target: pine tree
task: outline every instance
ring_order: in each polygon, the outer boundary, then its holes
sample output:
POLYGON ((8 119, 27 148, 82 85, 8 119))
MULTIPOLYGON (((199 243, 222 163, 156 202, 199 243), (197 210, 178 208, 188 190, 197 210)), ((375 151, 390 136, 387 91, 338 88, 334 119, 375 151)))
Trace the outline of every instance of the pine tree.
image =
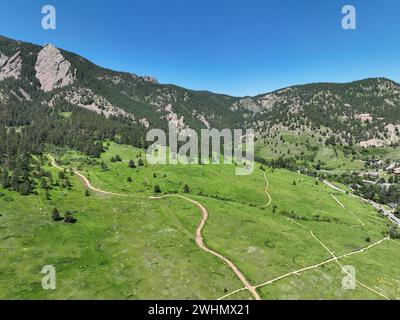
POLYGON ((51 216, 53 221, 60 221, 61 219, 59 212, 57 208, 54 208, 52 211, 51 216))
POLYGON ((67 223, 72 224, 76 222, 77 220, 75 219, 70 211, 66 211, 65 215, 64 216, 64 222, 67 223))
POLYGON ((4 168, 2 175, 2 179, 1 184, 2 182, 2 187, 5 189, 9 188, 11 185, 9 175, 7 170, 5 169, 4 168))
POLYGON ((184 189, 184 193, 190 193, 190 189, 188 185, 186 184, 185 183, 184 189))

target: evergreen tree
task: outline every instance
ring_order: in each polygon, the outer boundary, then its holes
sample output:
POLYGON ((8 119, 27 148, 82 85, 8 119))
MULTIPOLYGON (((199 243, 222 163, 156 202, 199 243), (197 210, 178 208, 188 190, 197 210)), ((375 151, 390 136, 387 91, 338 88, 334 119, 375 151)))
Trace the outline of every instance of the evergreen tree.
POLYGON ((11 185, 11 184, 8 172, 5 168, 2 173, 2 179, 1 183, 3 188, 6 189, 12 186, 11 185))
POLYGON ((184 193, 190 193, 190 189, 188 185, 186 184, 185 183, 184 189, 184 193))
POLYGON ((136 166, 134 160, 130 160, 128 166, 131 168, 135 168, 136 166))
POLYGON ((54 208, 52 211, 51 216, 53 221, 58 221, 62 220, 60 216, 60 214, 57 208, 54 208))

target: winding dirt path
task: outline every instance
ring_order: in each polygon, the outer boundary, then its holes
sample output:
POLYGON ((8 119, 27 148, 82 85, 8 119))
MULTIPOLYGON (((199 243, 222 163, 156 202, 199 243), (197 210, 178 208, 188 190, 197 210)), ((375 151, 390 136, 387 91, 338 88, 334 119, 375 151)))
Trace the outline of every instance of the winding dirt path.
POLYGON ((205 244, 203 239, 202 232, 209 215, 207 209, 200 203, 187 197, 180 195, 165 195, 158 197, 150 197, 150 199, 161 199, 169 197, 175 197, 183 199, 192 203, 196 205, 200 209, 202 214, 202 218, 200 222, 197 227, 196 232, 195 239, 196 243, 200 248, 206 252, 215 256, 227 264, 232 270, 240 280, 248 291, 253 295, 256 300, 261 300, 261 298, 257 292, 255 287, 249 283, 247 279, 235 264, 230 260, 224 256, 217 252, 211 249, 205 244))
MULTIPOLYGON (((316 237, 312 231, 308 228, 290 218, 286 218, 310 232, 312 237, 329 252, 332 256, 332 258, 314 265, 302 268, 282 275, 268 281, 255 286, 256 289, 266 286, 290 276, 294 275, 298 275, 303 272, 313 269, 318 268, 322 266, 332 262, 336 262, 343 271, 350 276, 351 276, 338 260, 354 255, 358 254, 363 253, 367 250, 372 248, 386 241, 393 241, 400 245, 400 243, 394 240, 389 237, 386 237, 368 246, 363 248, 340 256, 336 256, 321 240, 316 237)), ((332 194, 330 195, 336 200, 339 205, 349 212, 356 218, 360 221, 362 227, 366 225, 357 215, 347 208, 332 194)), ((356 279, 354 279, 357 283, 385 299, 390 300, 388 297, 362 283, 356 279)), ((246 288, 242 288, 231 292, 219 298, 218 300, 222 300, 226 298, 242 291, 246 290, 246 288)), ((264 177, 267 183, 265 191, 270 200, 267 206, 271 203, 272 199, 268 191, 269 187, 269 183, 264 170, 264 177)))
MULTIPOLYGON (((153 196, 148 198, 153 200, 161 199, 169 197, 175 197, 183 199, 192 203, 196 205, 200 209, 202 214, 202 218, 196 229, 195 240, 197 245, 203 250, 215 256, 227 264, 232 270, 243 284, 248 291, 253 295, 256 300, 261 300, 261 299, 255 287, 251 285, 247 279, 239 269, 232 261, 215 251, 207 247, 203 240, 202 231, 204 227, 209 215, 207 209, 200 203, 187 197, 180 195, 164 195, 157 197, 153 196)), ((74 174, 78 176, 78 177, 88 189, 100 194, 107 195, 120 196, 127 197, 128 195, 110 192, 106 191, 93 187, 87 177, 82 174, 78 171, 74 170, 74 174)), ((59 170, 64 171, 64 168, 60 167, 52 156, 48 155, 50 159, 52 165, 59 170)))
MULTIPOLYGON (((74 174, 82 181, 86 188, 87 188, 95 192, 96 193, 104 195, 109 195, 118 196, 127 197, 128 195, 111 192, 106 191, 93 187, 87 177, 83 175, 83 174, 76 170, 73 170, 74 174)), ((64 168, 58 166, 54 158, 50 155, 48 155, 50 159, 52 166, 53 166, 59 170, 64 172, 64 168)))
POLYGON ((272 200, 272 198, 269 192, 268 193, 269 187, 269 181, 267 177, 266 178, 266 173, 264 170, 263 176, 264 174, 264 178, 266 182, 265 192, 267 196, 269 199, 269 200, 266 206, 267 207, 271 204, 272 200))
MULTIPOLYGON (((255 286, 257 289, 271 284, 288 277, 295 275, 299 275, 299 274, 309 270, 315 269, 332 262, 336 262, 341 259, 362 253, 386 241, 394 241, 388 237, 386 237, 368 246, 358 250, 333 258, 333 257, 322 262, 287 273, 255 286)), ((242 291, 246 290, 246 288, 242 288, 235 291, 229 293, 218 299, 222 300, 232 295, 242 291)), ((387 297, 382 295, 381 293, 377 292, 373 289, 371 290, 382 296, 386 299, 388 299, 387 297)), ((396 241, 395 242, 400 245, 400 243, 396 241)))

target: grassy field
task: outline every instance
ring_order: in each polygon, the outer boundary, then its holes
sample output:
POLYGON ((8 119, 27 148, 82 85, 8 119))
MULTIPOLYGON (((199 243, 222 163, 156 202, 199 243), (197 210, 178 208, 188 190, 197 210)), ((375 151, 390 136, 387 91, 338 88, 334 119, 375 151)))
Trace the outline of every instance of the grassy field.
MULTIPOLYGON (((152 166, 145 164, 132 169, 128 165, 130 159, 137 165, 140 158, 145 160, 143 151, 126 146, 111 144, 100 159, 89 159, 75 152, 55 152, 55 156, 65 168, 78 168, 97 188, 126 194, 130 197, 92 195, 85 198, 82 183, 74 176, 72 191, 56 188, 51 191, 51 200, 46 200, 44 194, 23 197, 2 189, 0 216, 0 299, 216 299, 244 286, 222 261, 199 249, 194 240, 194 233, 201 216, 197 207, 183 199, 173 198, 150 200, 155 185, 159 185, 162 192, 182 193, 186 183, 190 188, 189 197, 203 204, 209 212, 209 218, 203 232, 205 242, 211 248, 232 260, 253 285, 259 285, 282 275, 331 259, 331 254, 312 235, 310 231, 337 256, 359 250, 383 239, 390 226, 388 221, 363 202, 344 194, 340 194, 309 177, 283 170, 266 170, 272 202, 267 206, 268 198, 264 191, 266 183, 262 172, 258 167, 251 176, 235 176, 234 166, 226 165, 152 166), (41 268, 45 265, 55 265, 57 272, 57 289, 52 292, 41 289, 41 268), (50 215, 52 207, 73 211, 78 223, 71 225, 52 221, 50 215), (122 162, 111 162, 118 155, 122 158, 122 162), (344 209, 333 197, 343 203, 344 209)), ((380 296, 361 286, 354 290, 344 290, 341 285, 344 275, 338 265, 333 262, 280 280, 260 288, 259 292, 264 299, 380 299, 380 296)), ((394 271, 400 262, 399 243, 386 241, 362 253, 343 259, 343 264, 355 266, 358 280, 391 298, 400 298, 399 285, 400 275, 394 271)), ((241 291, 228 299, 252 299, 248 291, 241 291)), ((48 167, 56 175, 58 170, 48 167)))

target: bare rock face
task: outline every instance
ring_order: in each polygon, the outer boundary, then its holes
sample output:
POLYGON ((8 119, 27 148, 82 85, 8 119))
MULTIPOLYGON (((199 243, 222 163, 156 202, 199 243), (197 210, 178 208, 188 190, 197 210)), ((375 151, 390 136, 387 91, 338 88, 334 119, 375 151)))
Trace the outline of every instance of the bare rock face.
POLYGON ((0 81, 5 80, 3 79, 8 78, 12 77, 16 79, 20 78, 22 66, 22 60, 20 56, 20 52, 19 51, 11 57, 9 57, 1 53, 0 54, 0 81))
POLYGON ((143 79, 146 83, 147 82, 154 84, 158 84, 158 82, 156 78, 149 76, 144 76, 143 79))
POLYGON ((36 76, 39 81, 41 85, 41 89, 46 92, 49 92, 56 88, 64 87, 70 85, 74 83, 75 77, 73 70, 71 68, 71 63, 65 59, 61 53, 58 49, 51 45, 47 45, 39 52, 35 67, 36 72, 36 76))

